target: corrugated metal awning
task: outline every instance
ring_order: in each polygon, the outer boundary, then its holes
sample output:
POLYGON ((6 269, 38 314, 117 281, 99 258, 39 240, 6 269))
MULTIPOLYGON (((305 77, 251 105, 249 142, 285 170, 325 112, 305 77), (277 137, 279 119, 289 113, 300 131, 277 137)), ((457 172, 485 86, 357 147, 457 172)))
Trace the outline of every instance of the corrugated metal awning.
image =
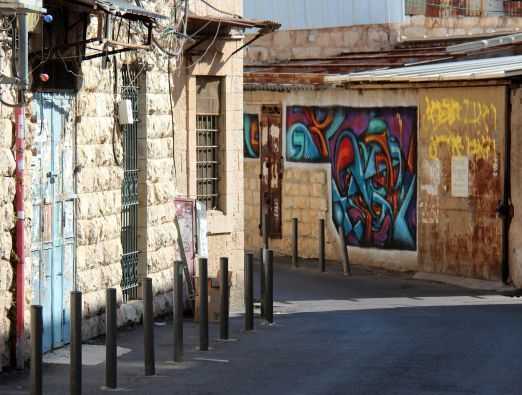
POLYGON ((125 0, 94 0, 94 3, 100 8, 109 13, 120 16, 125 16, 129 15, 134 16, 138 16, 153 19, 162 19, 166 18, 166 16, 146 10, 145 8, 139 6, 134 3, 129 2, 125 0))
POLYGON ((522 55, 514 56, 498 57, 474 60, 452 62, 386 69, 352 73, 340 75, 325 76, 325 82, 336 84, 340 84, 354 82, 423 82, 446 81, 482 80, 491 79, 502 79, 522 75, 522 55))

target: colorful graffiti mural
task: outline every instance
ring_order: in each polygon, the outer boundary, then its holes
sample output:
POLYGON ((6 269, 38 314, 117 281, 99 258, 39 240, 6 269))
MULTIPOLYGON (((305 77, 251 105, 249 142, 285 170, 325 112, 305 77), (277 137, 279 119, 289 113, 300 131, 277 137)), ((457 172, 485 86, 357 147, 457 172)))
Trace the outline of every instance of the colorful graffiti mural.
POLYGON ((293 106, 287 108, 287 161, 317 163, 331 163, 332 215, 337 229, 342 228, 346 243, 353 246, 408 250, 416 250, 417 212, 416 208, 417 162, 417 109, 412 107, 384 108, 310 107, 293 106))
POLYGON ((260 142, 260 137, 259 118, 257 114, 244 114, 244 156, 247 158, 259 158, 260 142))

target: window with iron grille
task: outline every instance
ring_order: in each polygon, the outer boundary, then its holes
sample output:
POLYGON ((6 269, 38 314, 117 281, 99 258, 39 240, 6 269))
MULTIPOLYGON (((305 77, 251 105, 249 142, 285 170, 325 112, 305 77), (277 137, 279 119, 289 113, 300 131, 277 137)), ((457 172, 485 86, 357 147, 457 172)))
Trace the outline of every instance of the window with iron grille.
POLYGON ((122 279, 121 284, 124 301, 137 298, 138 280, 138 239, 137 235, 138 217, 138 207, 139 203, 138 194, 138 161, 137 148, 138 116, 138 75, 136 69, 131 66, 124 65, 122 69, 122 80, 121 93, 122 99, 127 99, 131 101, 132 105, 134 123, 122 126, 123 164, 124 176, 122 190, 121 233, 121 238, 123 250, 122 259, 122 279))
POLYGON ((196 178, 197 186, 197 199, 205 203, 207 210, 211 210, 222 209, 220 202, 220 178, 221 172, 220 149, 222 137, 220 132, 221 120, 220 110, 221 106, 220 101, 220 91, 221 81, 219 78, 205 77, 198 77, 197 82, 196 135, 197 165, 197 174, 196 178))

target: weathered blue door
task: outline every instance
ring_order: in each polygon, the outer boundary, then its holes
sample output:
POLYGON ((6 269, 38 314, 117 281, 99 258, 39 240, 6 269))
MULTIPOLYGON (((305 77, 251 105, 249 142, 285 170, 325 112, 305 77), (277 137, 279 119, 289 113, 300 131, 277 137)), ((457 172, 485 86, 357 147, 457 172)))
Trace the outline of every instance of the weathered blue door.
POLYGON ((33 158, 31 164, 33 213, 32 218, 32 247, 33 303, 43 305, 43 319, 44 333, 43 346, 45 351, 60 347, 69 342, 69 329, 70 325, 69 310, 69 294, 72 288, 75 237, 74 224, 75 198, 73 176, 73 159, 74 127, 72 105, 74 95, 67 93, 39 93, 35 96, 33 111, 37 115, 38 125, 33 145, 33 158))

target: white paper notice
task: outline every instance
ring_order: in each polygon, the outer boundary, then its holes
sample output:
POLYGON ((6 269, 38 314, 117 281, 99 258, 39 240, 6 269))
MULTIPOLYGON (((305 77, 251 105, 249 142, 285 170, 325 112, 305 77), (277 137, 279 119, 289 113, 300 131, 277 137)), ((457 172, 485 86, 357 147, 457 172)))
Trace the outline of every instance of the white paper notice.
POLYGON ((452 163, 451 178, 452 182, 451 191, 453 197, 458 197, 465 198, 469 197, 469 158, 466 156, 452 156, 452 163))

